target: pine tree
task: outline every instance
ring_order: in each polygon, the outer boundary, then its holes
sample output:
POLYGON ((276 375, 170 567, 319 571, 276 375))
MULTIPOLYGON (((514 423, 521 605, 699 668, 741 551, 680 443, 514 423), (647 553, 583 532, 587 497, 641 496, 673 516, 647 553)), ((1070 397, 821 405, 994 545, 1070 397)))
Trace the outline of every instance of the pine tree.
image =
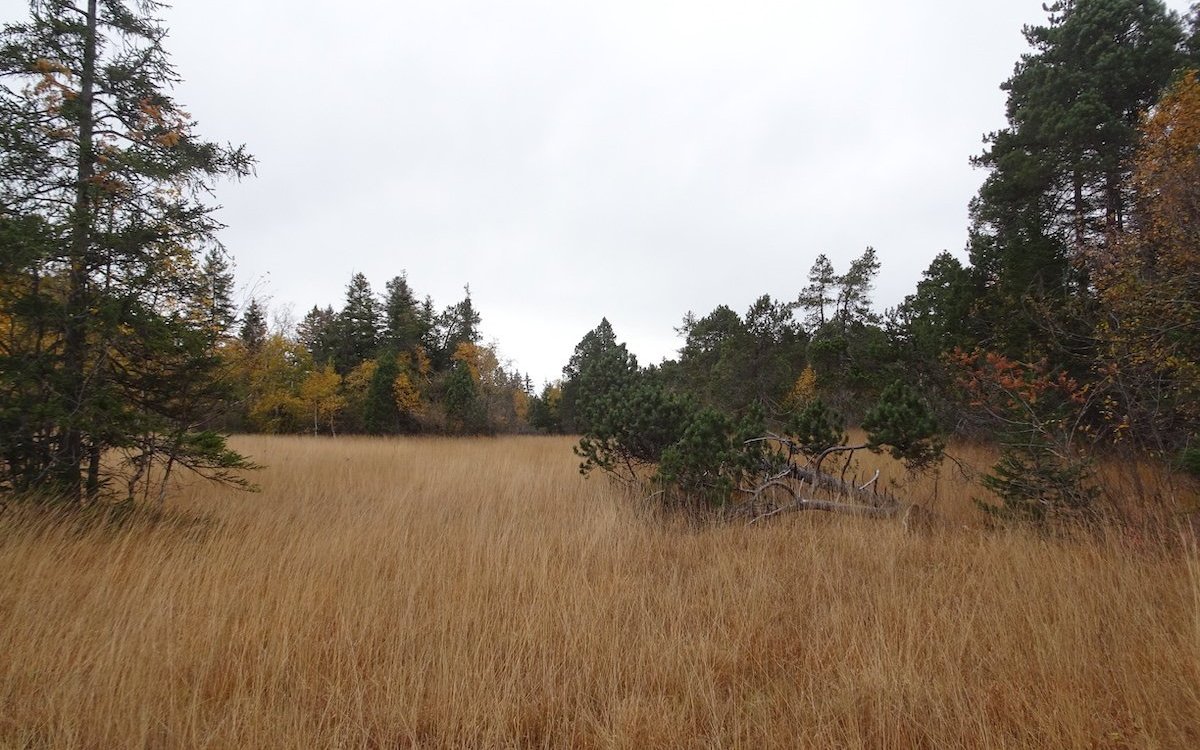
POLYGON ((41 0, 31 3, 30 21, 5 27, 0 40, 0 217, 9 226, 40 226, 47 233, 20 266, 32 304, 4 312, 16 316, 34 340, 29 358, 4 369, 5 389, 23 401, 34 395, 23 388, 11 389, 12 379, 36 369, 50 382, 50 402, 35 408, 44 418, 3 436, 4 446, 37 447, 15 463, 7 459, 0 482, 13 486, 51 486, 66 499, 93 498, 120 477, 130 489, 149 481, 151 464, 160 460, 168 470, 184 465, 223 479, 244 462, 215 434, 195 431, 195 403, 213 396, 216 367, 206 335, 192 315, 203 285, 197 256, 220 226, 213 215, 214 207, 201 201, 216 176, 248 174, 253 163, 241 148, 226 148, 198 139, 191 118, 171 99, 170 88, 178 79, 161 44, 166 32, 150 14, 161 6, 148 0, 132 8, 121 0, 41 0), (132 477, 102 459, 110 449, 126 451, 132 477))
POLYGON ((466 286, 463 300, 447 308, 438 319, 441 343, 438 349, 439 363, 444 367, 449 366, 450 359, 461 343, 477 344, 480 340, 479 327, 482 318, 473 306, 469 286, 466 286))
POLYGON ((384 321, 383 344, 397 352, 410 351, 421 344, 423 329, 420 309, 404 274, 389 280, 386 286, 387 293, 384 308, 384 321))
POLYGON ((605 421, 634 383, 638 370, 636 357, 628 351, 624 343, 618 344, 610 322, 605 318, 577 344, 573 354, 563 371, 564 379, 560 404, 560 416, 564 431, 585 433, 594 430, 599 423, 605 421))
POLYGON ((243 345, 251 352, 258 352, 263 347, 268 335, 268 329, 264 310, 257 300, 252 298, 243 317, 242 323, 239 332, 239 337, 243 345))
POLYGON ((986 292, 978 311, 999 335, 997 343, 1012 356, 1026 356, 1046 339, 1037 316, 1089 295, 1087 253, 1104 246, 1122 229, 1129 215, 1128 164, 1136 144, 1138 116, 1155 101, 1182 61, 1182 29, 1178 17, 1157 0, 1079 0, 1050 4, 1048 25, 1027 27, 1023 33, 1034 51, 1023 56, 1003 89, 1008 92, 1007 127, 988 136, 989 147, 975 162, 991 171, 972 206, 971 261, 986 292))
POLYGON ((338 319, 331 305, 323 308, 314 305, 297 326, 296 333, 298 341, 308 349, 315 363, 322 364, 331 363, 336 355, 338 343, 338 319))
POLYGON ((222 340, 231 333, 236 321, 236 308, 233 301, 234 285, 234 277, 231 265, 223 251, 219 248, 213 247, 205 255, 201 266, 200 277, 201 285, 197 299, 200 319, 214 342, 222 340))
POLYGON ((381 311, 377 300, 366 277, 361 273, 354 273, 347 287, 345 305, 338 316, 339 322, 338 330, 339 340, 336 362, 339 372, 348 372, 363 361, 373 359, 377 354, 381 324, 381 311))
POLYGON ((806 311, 805 322, 812 331, 823 327, 827 321, 827 309, 836 301, 835 292, 837 277, 831 262, 825 254, 819 254, 809 272, 809 283, 800 294, 797 306, 806 311))
POLYGON ((377 365, 370 380, 364 405, 364 427, 369 434, 396 434, 400 429, 401 416, 394 393, 394 383, 401 371, 395 353, 386 351, 376 359, 377 365))
POLYGON ((861 256, 852 261, 846 273, 837 279, 837 318, 842 327, 844 335, 849 326, 855 323, 877 322, 878 318, 873 312, 871 307, 872 301, 871 294, 880 266, 874 247, 867 247, 861 256))
POLYGON ((943 353, 957 347, 968 348, 985 333, 971 328, 973 300, 979 295, 971 273, 956 257, 944 251, 936 256, 924 272, 915 292, 907 297, 897 312, 903 319, 902 330, 897 332, 912 350, 911 362, 933 362, 943 353))

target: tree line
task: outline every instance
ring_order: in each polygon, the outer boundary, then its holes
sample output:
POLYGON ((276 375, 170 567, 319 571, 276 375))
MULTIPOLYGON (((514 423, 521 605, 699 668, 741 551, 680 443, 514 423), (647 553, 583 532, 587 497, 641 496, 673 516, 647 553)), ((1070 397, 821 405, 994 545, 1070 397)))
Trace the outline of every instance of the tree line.
POLYGON ((758 430, 791 435, 793 445, 826 445, 847 422, 879 427, 900 443, 899 454, 933 450, 935 433, 953 433, 1000 443, 1003 456, 983 482, 997 495, 991 513, 1032 520, 1087 512, 1096 493, 1090 470, 1095 456, 1116 451, 1151 455, 1200 473, 1200 82, 1200 3, 1184 20, 1155 0, 1078 0, 1047 5, 1048 22, 1023 29, 1030 47, 1005 83, 1007 126, 986 136, 986 148, 973 162, 989 174, 971 204, 966 264, 946 251, 935 256, 911 296, 880 315, 871 302, 872 281, 881 267, 871 247, 839 271, 826 255, 820 255, 794 298, 760 298, 742 315, 724 305, 701 317, 688 313, 678 331, 685 340, 677 358, 641 368, 605 320, 579 343, 559 385, 542 393, 539 418, 552 429, 585 433, 578 450, 584 472, 599 468, 619 473, 646 463, 673 486, 731 487, 747 451, 743 437, 758 430), (686 472, 678 468, 680 454, 690 456, 686 472))
POLYGON ((253 300, 241 314, 234 303, 231 260, 216 238, 220 228, 210 196, 218 179, 251 176, 255 162, 244 148, 204 141, 190 115, 170 95, 179 78, 161 44, 167 32, 155 15, 160 3, 119 0, 41 0, 30 3, 29 20, 3 27, 0 42, 0 491, 87 504, 103 496, 163 500, 173 472, 188 471, 243 486, 252 463, 225 444, 227 431, 475 434, 525 429, 531 384, 479 339, 480 318, 469 297, 438 312, 429 298, 417 301, 404 275, 391 279, 381 300, 360 273, 351 278, 342 309, 314 308, 293 332, 269 331, 263 306, 253 300))
POLYGON ((235 387, 222 417, 225 429, 274 433, 455 434, 485 434, 527 431, 531 384, 527 377, 500 360, 495 346, 481 342, 480 320, 468 288, 463 299, 438 312, 430 296, 418 301, 404 273, 388 281, 381 300, 362 273, 354 274, 347 286, 342 308, 314 306, 292 331, 269 332, 265 310, 252 298, 239 323, 234 326, 233 277, 227 266, 221 266, 212 276, 228 326, 218 352, 235 387))
POLYGON ((642 366, 605 321, 583 338, 558 380, 540 391, 479 338, 480 317, 469 295, 439 311, 429 297, 418 298, 402 272, 377 295, 364 275, 353 275, 340 308, 314 306, 292 331, 271 331, 258 301, 239 312, 233 301, 233 276, 209 196, 217 179, 251 175, 255 161, 243 148, 206 142, 169 91, 178 78, 161 44, 165 31, 152 14, 157 5, 116 0, 39 0, 27 20, 0 33, 0 406, 0 488, 9 493, 42 492, 83 504, 104 494, 161 499, 172 471, 190 470, 238 483, 251 462, 226 446, 227 431, 475 434, 531 430, 580 434, 584 467, 637 473, 644 464, 691 496, 725 498, 755 459, 746 436, 773 429, 816 451, 842 437, 845 423, 867 427, 873 444, 920 468, 938 454, 941 434, 954 432, 999 442, 1004 453, 988 479, 1003 512, 1034 517, 1088 507, 1089 458, 1099 450, 1127 450, 1200 469, 1200 236, 1200 83, 1200 11, 1181 19, 1156 0, 1078 0, 1049 4, 1047 22, 1023 30, 1030 47, 1005 83, 1007 122, 973 161, 988 175, 971 205, 967 262, 941 252, 903 303, 880 314, 871 297, 880 262, 873 248, 842 262, 821 254, 788 300, 762 296, 742 313, 727 306, 682 318, 678 357, 642 366))

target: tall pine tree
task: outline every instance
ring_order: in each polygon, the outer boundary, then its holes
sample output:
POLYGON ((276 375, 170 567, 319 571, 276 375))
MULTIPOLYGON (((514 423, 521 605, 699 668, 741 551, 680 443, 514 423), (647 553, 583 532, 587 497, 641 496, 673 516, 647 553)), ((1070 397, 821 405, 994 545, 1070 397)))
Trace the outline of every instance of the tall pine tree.
POLYGON ((219 175, 248 175, 253 162, 241 148, 225 148, 197 138, 192 120, 169 95, 178 79, 161 44, 166 32, 152 14, 161 5, 149 0, 132 5, 122 0, 40 0, 32 3, 29 21, 4 27, 0 40, 0 222, 29 229, 18 271, 25 294, 3 313, 19 322, 27 341, 0 373, 6 397, 30 406, 40 416, 0 435, 0 482, 12 488, 51 487, 62 497, 91 499, 120 478, 131 494, 149 478, 156 461, 171 469, 182 466, 225 477, 242 462, 217 435, 197 430, 196 403, 214 395, 216 365, 209 350, 210 339, 191 313, 204 284, 197 257, 220 226, 203 197, 219 175), (31 371, 50 384, 44 394, 26 388, 31 371), (113 449, 126 453, 125 463, 101 461, 113 449))
POLYGON ((340 337, 336 364, 340 373, 346 373, 364 361, 374 358, 377 354, 381 324, 381 314, 379 304, 366 277, 361 273, 354 273, 346 289, 346 303, 339 315, 338 333, 340 337))
POLYGON ((421 344, 421 340, 424 333, 419 306, 408 283, 406 275, 402 274, 388 281, 386 287, 386 297, 384 305, 384 331, 382 336, 384 345, 396 352, 410 351, 421 344))
POLYGON ((1155 101, 1183 59, 1181 21, 1158 0, 1070 0, 1050 4, 1048 24, 1028 27, 1023 32, 1033 51, 1023 55, 1003 88, 1008 94, 1006 128, 988 136, 988 147, 975 163, 991 171, 972 206, 971 260, 985 293, 977 310, 996 337, 992 344, 1013 356, 1047 355, 1043 314, 1075 302, 1085 302, 1089 294, 1088 253, 1107 244, 1122 228, 1129 214, 1128 163, 1136 145, 1138 117, 1155 101))

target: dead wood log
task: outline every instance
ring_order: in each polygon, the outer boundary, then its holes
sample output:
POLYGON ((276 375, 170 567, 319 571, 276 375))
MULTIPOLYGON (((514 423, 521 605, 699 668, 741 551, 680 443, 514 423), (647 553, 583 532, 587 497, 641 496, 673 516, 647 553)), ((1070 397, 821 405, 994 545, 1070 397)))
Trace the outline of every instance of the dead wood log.
POLYGON ((768 476, 754 488, 741 490, 750 496, 742 512, 750 517, 746 525, 753 525, 782 514, 807 511, 822 511, 870 518, 902 520, 906 528, 923 529, 935 527, 938 521, 936 514, 916 504, 904 501, 879 486, 880 471, 876 470, 870 480, 860 485, 819 469, 825 458, 836 453, 853 453, 868 446, 864 445, 832 446, 801 464, 795 459, 806 455, 791 440, 772 434, 748 442, 775 442, 783 448, 776 456, 780 461, 773 465, 768 476), (782 492, 788 499, 782 503, 765 503, 764 499, 777 492, 782 492), (827 499, 810 496, 826 490, 832 497, 827 499))

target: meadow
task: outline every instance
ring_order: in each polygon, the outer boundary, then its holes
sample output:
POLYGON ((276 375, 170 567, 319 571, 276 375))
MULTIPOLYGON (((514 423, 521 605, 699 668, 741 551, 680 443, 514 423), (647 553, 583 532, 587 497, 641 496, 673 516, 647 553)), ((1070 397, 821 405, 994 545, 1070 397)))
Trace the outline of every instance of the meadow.
MULTIPOLYGON (((933 505, 948 522, 919 534, 897 523, 812 513, 783 516, 761 525, 697 525, 659 516, 602 477, 580 478, 566 438, 410 439, 240 437, 233 444, 268 467, 255 476, 263 491, 250 495, 196 481, 183 486, 158 516, 135 515, 119 523, 46 515, 12 503, 0 513, 0 748, 439 748, 859 748, 1200 748, 1200 557, 1190 534, 1166 522, 1154 534, 1113 526, 1070 537, 984 529, 970 499, 984 494, 951 468, 905 490, 933 505)), ((1135 470, 1112 473, 1132 485, 1151 481, 1135 470)), ((987 458, 978 449, 960 448, 969 461, 987 458)))

